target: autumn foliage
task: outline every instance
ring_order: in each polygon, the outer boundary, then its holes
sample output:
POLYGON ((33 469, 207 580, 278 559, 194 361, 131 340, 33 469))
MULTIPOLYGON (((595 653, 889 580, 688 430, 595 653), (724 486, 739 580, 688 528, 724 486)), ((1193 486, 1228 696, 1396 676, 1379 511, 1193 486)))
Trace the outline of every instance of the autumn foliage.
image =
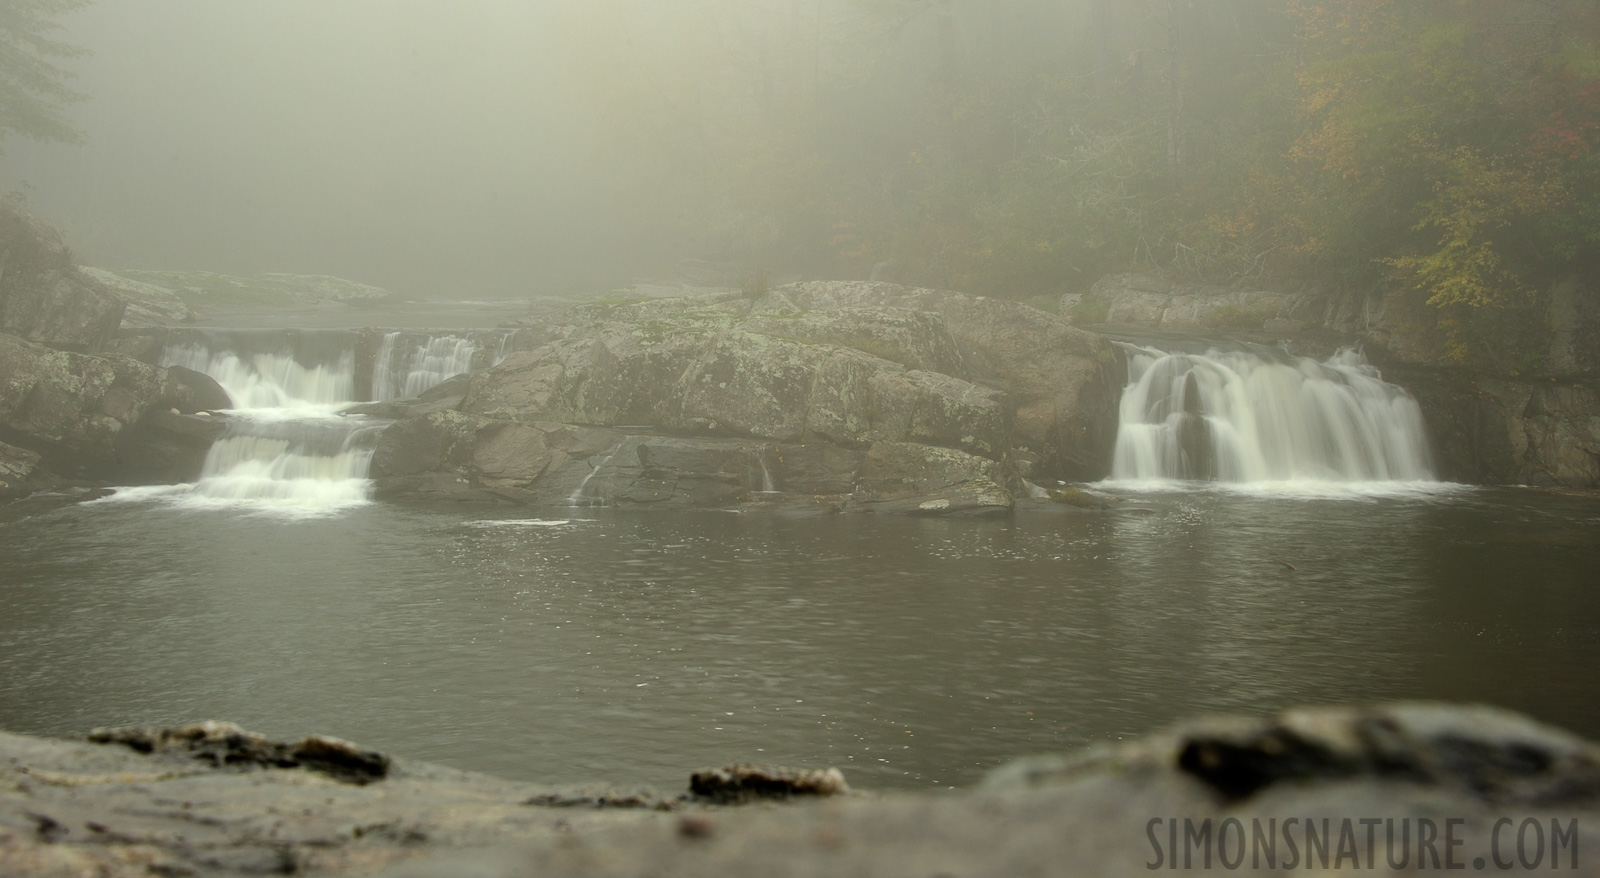
POLYGON ((1084 289, 1106 272, 1136 269, 1222 284, 1331 282, 1409 301, 1417 330, 1442 358, 1515 368, 1516 333, 1539 324, 1544 293, 1559 278, 1592 270, 1600 240, 1600 7, 1591 0, 720 0, 686 0, 668 17, 641 0, 596 0, 580 64, 591 84, 603 154, 611 157, 631 205, 687 231, 681 247, 703 257, 761 264, 776 273, 863 277, 876 269, 898 280, 1024 298, 1084 289))

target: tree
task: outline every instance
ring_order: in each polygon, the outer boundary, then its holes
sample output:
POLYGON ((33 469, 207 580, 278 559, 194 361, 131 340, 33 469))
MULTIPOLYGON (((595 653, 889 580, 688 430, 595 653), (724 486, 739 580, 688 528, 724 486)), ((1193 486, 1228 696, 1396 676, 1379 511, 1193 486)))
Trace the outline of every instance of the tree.
POLYGON ((89 0, 0 0, 0 141, 15 134, 34 139, 74 143, 81 141, 81 134, 63 115, 64 106, 84 98, 69 86, 74 74, 57 64, 59 60, 81 57, 87 51, 54 39, 60 17, 88 5, 89 0))
POLYGON ((1543 322, 1542 293, 1564 274, 1591 272, 1600 261, 1600 223, 1593 206, 1600 192, 1594 149, 1600 146, 1600 17, 1593 3, 1571 0, 1323 0, 1298 4, 1307 64, 1300 73, 1305 131, 1294 151, 1320 171, 1313 223, 1323 230, 1328 257, 1352 274, 1378 274, 1411 294, 1436 323, 1438 352, 1447 359, 1515 369, 1538 366, 1523 360, 1543 322))

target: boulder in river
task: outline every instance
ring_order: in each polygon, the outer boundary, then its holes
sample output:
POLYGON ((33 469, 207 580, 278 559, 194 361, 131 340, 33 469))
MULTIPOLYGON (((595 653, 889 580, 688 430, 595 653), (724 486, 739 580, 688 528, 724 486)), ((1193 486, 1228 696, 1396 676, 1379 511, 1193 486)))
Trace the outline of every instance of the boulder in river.
POLYGON ((497 496, 531 502, 615 503, 674 508, 751 502, 849 510, 937 514, 1009 510, 1023 460, 1029 477, 1088 478, 1103 475, 1109 466, 1123 366, 1111 346, 1049 314, 1017 303, 885 284, 814 283, 789 285, 756 296, 728 293, 582 306, 546 322, 499 364, 422 397, 365 407, 366 413, 408 419, 384 433, 373 464, 381 497, 497 496), (591 431, 580 449, 554 447, 544 438, 559 428, 591 431), (516 446, 517 466, 484 466, 485 459, 516 457, 489 448, 516 446))

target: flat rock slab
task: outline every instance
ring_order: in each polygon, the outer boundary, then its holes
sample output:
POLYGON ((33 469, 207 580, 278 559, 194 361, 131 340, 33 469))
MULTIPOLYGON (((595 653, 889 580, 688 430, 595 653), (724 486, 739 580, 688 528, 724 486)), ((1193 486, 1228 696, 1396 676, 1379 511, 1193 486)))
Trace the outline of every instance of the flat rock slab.
MULTIPOLYGON (((356 784, 294 759, 295 744, 275 744, 222 723, 177 730, 118 730, 105 745, 0 734, 0 874, 39 876, 251 875, 262 874, 425 876, 814 876, 1137 875, 1177 869, 1258 874, 1328 871, 1379 875, 1450 870, 1600 875, 1600 748, 1580 738, 1495 709, 1424 704, 1294 711, 1266 718, 1225 717, 1182 724, 1137 741, 1084 754, 1024 760, 995 773, 977 790, 801 798, 801 793, 844 793, 843 777, 834 771, 735 766, 698 774, 706 798, 666 797, 647 790, 542 787, 384 757, 384 775, 356 784), (787 800, 730 807, 709 802, 774 791, 787 800)), ((324 745, 369 761, 375 754, 341 742, 324 745)))

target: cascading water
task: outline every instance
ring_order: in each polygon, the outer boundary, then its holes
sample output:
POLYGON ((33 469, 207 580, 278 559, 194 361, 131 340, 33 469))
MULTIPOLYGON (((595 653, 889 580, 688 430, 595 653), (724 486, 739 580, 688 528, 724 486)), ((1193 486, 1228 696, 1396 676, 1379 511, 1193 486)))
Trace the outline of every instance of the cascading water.
POLYGON ((1292 482, 1429 482, 1435 480, 1420 407, 1402 388, 1386 383, 1358 352, 1344 349, 1325 362, 1285 356, 1275 358, 1247 352, 1172 353, 1126 345, 1130 381, 1123 394, 1112 476, 1115 481, 1204 480, 1233 483, 1292 482))
POLYGON ((159 497, 192 507, 244 507, 294 514, 321 514, 370 502, 368 472, 377 433, 388 423, 365 417, 340 415, 340 409, 355 401, 354 352, 343 333, 326 337, 239 333, 167 346, 162 365, 181 365, 208 374, 222 386, 233 402, 223 434, 211 445, 196 483, 123 489, 115 496, 123 501, 159 497))
POLYGON ((470 371, 474 355, 482 348, 474 339, 450 335, 423 338, 414 344, 408 342, 406 333, 392 332, 384 336, 375 359, 372 390, 376 402, 415 396, 456 375, 470 371))
POLYGON ((235 349, 212 350, 210 346, 199 343, 168 345, 163 353, 162 366, 182 366, 209 375, 228 392, 236 410, 257 410, 333 406, 354 401, 354 349, 339 352, 331 361, 306 366, 287 350, 240 355, 235 349))

